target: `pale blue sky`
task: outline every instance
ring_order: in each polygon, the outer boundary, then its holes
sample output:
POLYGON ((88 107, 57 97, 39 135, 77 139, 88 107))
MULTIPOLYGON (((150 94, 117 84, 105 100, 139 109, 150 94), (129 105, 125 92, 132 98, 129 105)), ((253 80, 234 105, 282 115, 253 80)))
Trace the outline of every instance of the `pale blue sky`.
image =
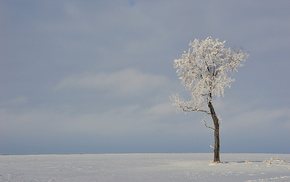
POLYGON ((85 0, 58 0, 42 1, 0 0, 0 154, 73 153, 165 152, 212 152, 213 133, 202 124, 201 120, 207 116, 203 114, 177 112, 169 100, 170 95, 184 90, 176 76, 172 60, 179 58, 183 52, 188 49, 188 43, 196 38, 204 39, 208 36, 227 41, 226 46, 241 48, 250 53, 249 58, 234 76, 236 80, 230 89, 226 90, 225 97, 214 100, 217 112, 221 119, 221 152, 241 152, 290 153, 289 141, 290 137, 290 84, 289 80, 290 56, 290 1, 277 0, 237 1, 147 0, 85 0))

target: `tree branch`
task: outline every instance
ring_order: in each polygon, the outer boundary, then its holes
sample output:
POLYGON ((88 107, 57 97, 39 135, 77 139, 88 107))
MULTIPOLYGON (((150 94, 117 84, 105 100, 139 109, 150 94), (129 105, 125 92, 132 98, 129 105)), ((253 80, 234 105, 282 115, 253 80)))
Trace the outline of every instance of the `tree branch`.
POLYGON ((196 111, 199 112, 203 112, 209 115, 212 114, 210 112, 202 109, 199 109, 188 106, 180 106, 180 109, 181 107, 183 111, 186 112, 196 111))
POLYGON ((203 119, 203 124, 204 122, 205 127, 210 129, 214 130, 216 129, 212 127, 207 125, 206 121, 207 120, 203 119))

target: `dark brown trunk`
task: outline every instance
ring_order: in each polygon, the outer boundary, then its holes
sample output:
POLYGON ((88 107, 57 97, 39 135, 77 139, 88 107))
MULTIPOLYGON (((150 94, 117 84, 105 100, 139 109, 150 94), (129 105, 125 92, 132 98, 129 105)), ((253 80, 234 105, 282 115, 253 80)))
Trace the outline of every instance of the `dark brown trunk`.
POLYGON ((220 147, 219 130, 219 120, 216 114, 213 106, 211 102, 209 102, 208 105, 213 120, 214 126, 214 139, 215 143, 214 148, 214 161, 212 162, 216 162, 219 163, 220 161, 220 147))

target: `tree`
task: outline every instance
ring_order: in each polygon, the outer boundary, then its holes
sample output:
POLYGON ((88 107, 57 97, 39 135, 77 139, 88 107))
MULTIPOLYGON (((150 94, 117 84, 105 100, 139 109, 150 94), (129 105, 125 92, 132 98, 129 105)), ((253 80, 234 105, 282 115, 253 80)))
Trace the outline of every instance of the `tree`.
POLYGON ((189 43, 190 47, 188 51, 183 53, 181 59, 174 59, 174 66, 181 82, 190 93, 190 99, 186 100, 177 95, 172 95, 171 100, 173 101, 174 105, 186 112, 196 111, 205 113, 212 116, 211 117, 213 121, 213 126, 207 125, 206 120, 203 121, 206 127, 212 129, 214 132, 214 162, 219 163, 220 161, 220 147, 219 130, 220 122, 213 105, 213 98, 223 96, 225 88, 230 87, 230 83, 234 81, 228 74, 237 71, 237 67, 242 66, 242 62, 247 58, 249 54, 243 53, 241 49, 233 50, 224 47, 226 41, 220 42, 219 39, 213 40, 210 36, 201 42, 197 39, 189 43))

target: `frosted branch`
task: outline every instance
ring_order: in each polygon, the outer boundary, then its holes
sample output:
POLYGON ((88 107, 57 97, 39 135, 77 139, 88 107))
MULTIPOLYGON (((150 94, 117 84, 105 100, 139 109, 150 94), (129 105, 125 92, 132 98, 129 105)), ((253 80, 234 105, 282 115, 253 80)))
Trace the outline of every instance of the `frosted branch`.
POLYGON ((194 106, 196 107, 190 106, 195 104, 192 103, 192 100, 188 101, 186 101, 181 98, 177 95, 173 95, 169 98, 173 101, 173 104, 175 107, 180 108, 185 112, 193 112, 191 111, 203 112, 210 115, 211 114, 210 111, 204 110, 206 109, 200 109, 202 108, 200 105, 200 107, 196 105, 194 106))
POLYGON ((206 128, 210 128, 210 129, 214 130, 216 129, 212 127, 207 125, 206 121, 207 120, 203 119, 203 122, 206 128))
POLYGON ((211 113, 209 111, 201 109, 190 107, 192 106, 180 106, 181 109, 185 112, 193 112, 191 111, 203 112, 210 115, 211 113))

